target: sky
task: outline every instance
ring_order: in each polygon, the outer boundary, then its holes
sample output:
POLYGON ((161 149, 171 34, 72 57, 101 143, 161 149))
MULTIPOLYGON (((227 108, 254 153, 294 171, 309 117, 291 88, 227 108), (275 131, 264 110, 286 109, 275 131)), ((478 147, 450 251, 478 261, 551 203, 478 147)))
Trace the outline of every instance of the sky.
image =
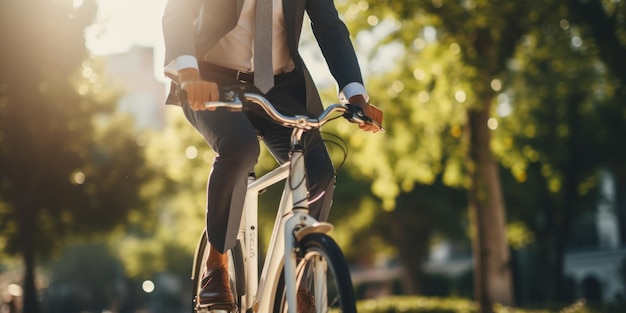
MULTIPOLYGON (((86 46, 93 55, 100 56, 111 54, 123 53, 133 46, 153 47, 155 51, 155 77, 163 79, 161 67, 164 53, 163 48, 161 26, 161 19, 166 0, 98 0, 99 5, 96 20, 93 25, 86 30, 86 46)), ((79 2, 82 0, 74 0, 79 2)))
POLYGON ((98 0, 99 6, 98 15, 93 26, 88 29, 86 33, 87 46, 92 53, 96 55, 101 55, 124 52, 133 45, 148 46, 162 46, 161 21, 161 17, 166 0, 98 0))

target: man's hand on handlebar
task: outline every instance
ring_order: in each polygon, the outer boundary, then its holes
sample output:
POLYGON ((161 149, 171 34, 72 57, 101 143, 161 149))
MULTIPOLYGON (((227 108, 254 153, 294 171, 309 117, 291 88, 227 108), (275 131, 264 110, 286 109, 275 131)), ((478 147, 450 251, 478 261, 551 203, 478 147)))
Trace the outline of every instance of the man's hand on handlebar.
MULTIPOLYGON (((206 106, 210 102, 216 102, 220 100, 220 92, 217 84, 213 82, 202 80, 197 69, 193 68, 184 68, 179 71, 179 78, 180 86, 190 106, 194 111, 205 110, 215 110, 217 106, 206 106)), ((361 109, 364 116, 368 118, 367 120, 351 121, 359 124, 359 128, 366 131, 370 131, 375 133, 380 131, 384 131, 382 127, 383 113, 380 109, 373 105, 368 103, 363 95, 356 95, 349 98, 349 105, 357 106, 361 109)))
POLYGON ((197 69, 193 68, 186 68, 179 71, 180 88, 186 92, 187 100, 191 108, 196 111, 201 110, 215 110, 215 108, 207 108, 206 103, 210 101, 219 101, 219 89, 217 83, 202 80, 197 69))
POLYGON ((366 131, 370 131, 375 133, 381 130, 383 119, 383 112, 377 107, 373 105, 368 103, 363 95, 356 95, 349 98, 350 105, 359 106, 363 111, 364 115, 371 118, 372 122, 368 123, 360 124, 359 128, 366 131))

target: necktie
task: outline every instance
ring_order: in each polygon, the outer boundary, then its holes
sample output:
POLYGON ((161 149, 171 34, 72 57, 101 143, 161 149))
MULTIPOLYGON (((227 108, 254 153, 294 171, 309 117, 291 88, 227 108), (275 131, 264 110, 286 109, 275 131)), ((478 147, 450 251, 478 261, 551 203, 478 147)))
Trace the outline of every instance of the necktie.
POLYGON ((274 84, 274 80, 272 60, 272 4, 273 0, 256 0, 255 34, 254 39, 254 84, 261 92, 266 93, 274 84))

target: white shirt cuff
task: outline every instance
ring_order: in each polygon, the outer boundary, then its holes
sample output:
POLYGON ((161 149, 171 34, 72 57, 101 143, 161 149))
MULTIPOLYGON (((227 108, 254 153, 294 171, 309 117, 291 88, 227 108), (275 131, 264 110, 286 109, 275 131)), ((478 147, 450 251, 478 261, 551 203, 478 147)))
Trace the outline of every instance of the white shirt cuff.
POLYGON ((369 96, 368 96, 364 86, 361 84, 356 82, 352 82, 347 85, 340 91, 339 95, 339 99, 340 103, 344 104, 348 103, 349 99, 353 96, 358 95, 362 95, 365 97, 366 101, 369 101, 369 96))
POLYGON ((176 58, 169 63, 165 67, 165 72, 173 75, 174 76, 178 76, 178 71, 185 68, 194 68, 198 69, 199 67, 196 57, 189 55, 183 55, 176 58))

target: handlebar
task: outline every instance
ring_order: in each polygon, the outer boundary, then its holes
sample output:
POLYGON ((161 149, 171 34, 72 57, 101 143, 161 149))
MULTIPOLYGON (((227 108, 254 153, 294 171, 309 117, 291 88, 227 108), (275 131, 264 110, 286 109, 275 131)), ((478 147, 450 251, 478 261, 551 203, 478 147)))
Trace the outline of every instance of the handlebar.
POLYGON ((206 108, 224 108, 233 111, 241 111, 245 109, 249 109, 252 104, 258 106, 262 109, 275 121, 280 124, 287 127, 308 130, 321 128, 324 124, 333 119, 332 114, 336 112, 341 113, 343 117, 352 122, 360 125, 369 124, 376 126, 381 132, 385 131, 383 127, 364 114, 363 110, 359 107, 354 105, 334 104, 329 106, 316 118, 311 118, 303 115, 289 116, 284 115, 277 110, 267 99, 260 95, 255 93, 247 93, 243 92, 227 91, 224 95, 224 101, 212 101, 205 104, 206 108))

